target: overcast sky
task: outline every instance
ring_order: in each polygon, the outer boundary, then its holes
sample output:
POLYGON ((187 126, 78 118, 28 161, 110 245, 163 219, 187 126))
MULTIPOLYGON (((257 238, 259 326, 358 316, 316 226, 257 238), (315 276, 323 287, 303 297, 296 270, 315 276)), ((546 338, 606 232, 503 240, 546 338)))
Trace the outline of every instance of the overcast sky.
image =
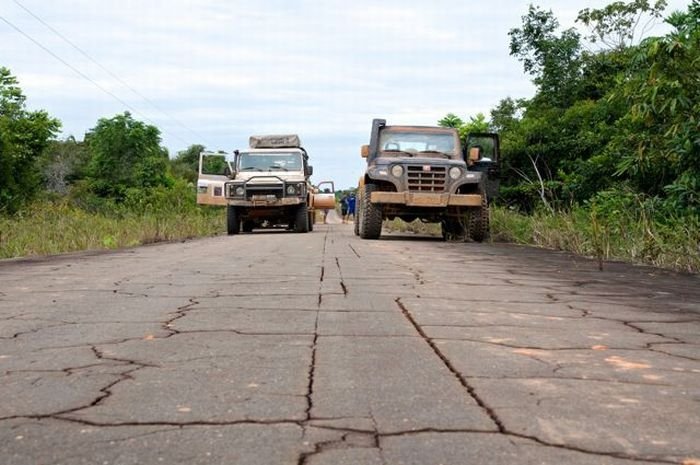
MULTIPOLYGON (((508 30, 519 26, 529 1, 497 0, 482 2, 451 0, 414 1, 408 0, 197 0, 0 0, 0 15, 113 96, 109 95, 6 23, 0 20, 0 66, 7 66, 18 79, 32 109, 44 109, 63 122, 63 136, 72 135, 79 139, 100 119, 128 110, 137 118, 160 127, 164 144, 172 155, 196 142, 211 150, 245 148, 250 134, 299 133, 315 168, 314 182, 331 179, 342 189, 356 184, 364 163, 359 154, 360 145, 368 142, 372 118, 386 118, 390 124, 433 125, 450 111, 464 118, 479 112, 486 114, 504 97, 531 97, 534 89, 518 61, 508 55, 508 30), (27 12, 22 6, 68 39, 102 66, 96 65, 27 12)), ((532 2, 554 12, 564 27, 572 27, 577 13, 582 8, 604 6, 609 0, 542 1, 532 2)), ((687 7, 688 1, 670 0, 667 12, 687 7)), ((662 25, 651 32, 663 33, 662 25)))

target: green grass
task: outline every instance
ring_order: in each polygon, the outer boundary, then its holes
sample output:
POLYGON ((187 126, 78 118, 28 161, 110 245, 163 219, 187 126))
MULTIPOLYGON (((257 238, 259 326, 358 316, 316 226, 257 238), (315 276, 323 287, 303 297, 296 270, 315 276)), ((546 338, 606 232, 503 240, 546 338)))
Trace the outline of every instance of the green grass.
MULTIPOLYGON (((513 243, 566 251, 597 259, 603 267, 604 260, 619 260, 635 263, 651 265, 672 270, 695 273, 700 272, 700 218, 693 216, 656 218, 645 208, 630 206, 607 211, 591 206, 576 208, 569 212, 551 212, 538 211, 531 215, 525 215, 500 207, 491 208, 491 241, 513 243)), ((410 232, 440 236, 440 226, 436 224, 427 224, 416 221, 409 223, 397 219, 385 222, 384 226, 388 231, 410 232)))
POLYGON ((551 249, 567 251, 597 259, 601 262, 611 259, 650 265, 680 271, 696 273, 700 271, 700 220, 696 217, 672 217, 659 220, 647 215, 640 209, 619 210, 611 213, 599 212, 594 208, 580 208, 567 212, 538 212, 527 216, 502 208, 491 209, 492 240, 498 241, 532 245, 551 249))
POLYGON ((169 210, 165 208, 147 209, 138 212, 123 209, 109 213, 88 211, 70 204, 67 200, 55 202, 38 202, 20 214, 10 217, 0 217, 0 258, 46 255, 82 250, 109 249, 134 246, 142 244, 212 235, 225 231, 225 208, 180 208, 169 210))

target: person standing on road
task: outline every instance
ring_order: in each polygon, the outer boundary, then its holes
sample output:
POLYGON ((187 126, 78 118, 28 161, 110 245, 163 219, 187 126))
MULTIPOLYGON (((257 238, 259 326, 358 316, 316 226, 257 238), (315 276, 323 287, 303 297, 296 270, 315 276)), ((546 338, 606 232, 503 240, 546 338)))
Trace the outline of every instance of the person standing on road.
POLYGON ((346 194, 340 199, 341 213, 342 223, 346 223, 348 211, 348 195, 346 194))
POLYGON ((348 197, 347 202, 348 207, 347 212, 347 218, 346 223, 351 217, 354 223, 355 219, 356 198, 354 193, 348 197))

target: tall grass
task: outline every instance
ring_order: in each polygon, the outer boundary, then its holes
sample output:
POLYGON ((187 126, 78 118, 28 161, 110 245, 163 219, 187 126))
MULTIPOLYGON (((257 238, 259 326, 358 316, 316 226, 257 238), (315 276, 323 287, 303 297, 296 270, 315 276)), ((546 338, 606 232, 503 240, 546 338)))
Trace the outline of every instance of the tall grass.
MULTIPOLYGON (((685 272, 700 273, 700 217, 689 213, 679 214, 652 199, 637 195, 617 192, 613 193, 602 193, 586 205, 574 207, 568 211, 553 212, 542 210, 526 215, 501 207, 491 207, 491 241, 531 245, 550 249, 561 250, 597 259, 602 269, 605 260, 618 260, 655 266, 685 272)), ((384 227, 391 231, 410 232, 440 236, 440 227, 436 224, 425 224, 418 221, 407 223, 397 219, 384 222, 384 227)))
POLYGON ((612 259, 645 264, 686 272, 700 272, 700 221, 697 216, 669 217, 662 220, 646 215, 645 209, 618 210, 611 214, 602 213, 595 206, 577 208, 569 212, 557 212, 553 213, 540 211, 528 216, 502 208, 491 209, 492 240, 499 241, 526 244, 570 252, 598 259, 602 266, 602 261, 612 259))
POLYGON ((98 249, 110 249, 164 241, 183 239, 217 234, 225 230, 225 213, 223 208, 201 208, 196 206, 190 192, 184 197, 174 197, 166 202, 163 198, 178 192, 153 192, 140 197, 139 201, 127 199, 123 204, 104 203, 98 208, 87 208, 67 199, 37 202, 19 214, 9 217, 0 217, 0 258, 54 254, 72 251, 98 249))

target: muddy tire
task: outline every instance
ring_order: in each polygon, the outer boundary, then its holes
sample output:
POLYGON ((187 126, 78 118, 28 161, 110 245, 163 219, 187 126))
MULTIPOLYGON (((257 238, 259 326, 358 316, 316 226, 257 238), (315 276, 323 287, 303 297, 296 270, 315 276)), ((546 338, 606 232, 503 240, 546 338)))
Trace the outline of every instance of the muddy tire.
POLYGON ((314 224, 315 220, 315 212, 313 211, 309 211, 308 216, 308 230, 309 232, 313 231, 314 224))
POLYGON ((481 208, 474 209, 470 212, 469 221, 469 237, 476 242, 481 242, 485 240, 489 237, 490 228, 489 217, 489 206, 485 195, 483 195, 481 208))
POLYGON ((305 233, 309 231, 309 222, 308 208, 306 204, 302 204, 297 208, 295 216, 294 225, 294 232, 299 233, 305 233))
POLYGON ((378 188, 373 184, 365 184, 362 194, 361 209, 361 215, 359 227, 359 234, 362 239, 377 239, 381 236, 382 222, 382 208, 371 203, 371 194, 378 188))
POLYGON ((467 227, 465 225, 468 217, 461 220, 458 218, 448 218, 441 221, 442 238, 446 241, 457 242, 464 242, 468 235, 467 227))
POLYGON ((242 232, 249 233, 253 231, 255 225, 252 221, 246 220, 248 221, 243 221, 242 226, 242 232))
POLYGON ((234 235, 239 234, 240 230, 240 216, 238 210, 235 206, 227 206, 227 235, 234 235))

